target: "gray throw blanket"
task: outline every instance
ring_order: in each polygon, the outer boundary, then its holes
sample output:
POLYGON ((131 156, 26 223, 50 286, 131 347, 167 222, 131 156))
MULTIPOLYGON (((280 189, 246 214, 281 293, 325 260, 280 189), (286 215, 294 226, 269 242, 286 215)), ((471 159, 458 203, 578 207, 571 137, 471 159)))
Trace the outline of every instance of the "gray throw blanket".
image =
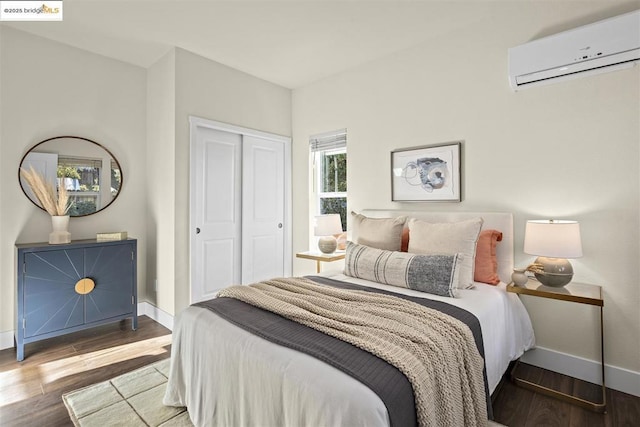
POLYGON ((234 298, 297 322, 354 345, 379 357, 396 367, 409 379, 414 389, 417 417, 419 426, 470 426, 487 424, 487 415, 483 377, 484 362, 478 352, 472 333, 465 324, 438 311, 396 297, 368 292, 339 289, 319 285, 306 278, 272 279, 249 286, 236 286, 221 290, 218 296, 234 298))

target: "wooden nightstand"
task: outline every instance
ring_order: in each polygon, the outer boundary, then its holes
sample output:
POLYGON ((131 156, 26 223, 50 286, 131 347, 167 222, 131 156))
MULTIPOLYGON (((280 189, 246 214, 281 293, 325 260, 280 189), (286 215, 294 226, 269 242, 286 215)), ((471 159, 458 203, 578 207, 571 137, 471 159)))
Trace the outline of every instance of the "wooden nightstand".
POLYGON ((296 257, 301 258, 315 260, 316 262, 316 270, 319 274, 321 270, 321 262, 330 262, 345 259, 345 251, 337 251, 331 254, 325 254, 321 252, 311 251, 306 252, 301 252, 296 254, 296 257))
POLYGON ((516 286, 512 283, 507 286, 507 291, 514 293, 552 299, 567 301, 571 302, 596 306, 600 308, 600 331, 601 353, 602 393, 602 403, 593 402, 548 388, 517 377, 515 373, 519 360, 514 365, 510 373, 511 379, 514 383, 524 388, 566 401, 597 412, 603 413, 606 409, 606 398, 604 352, 603 321, 603 308, 604 302, 602 294, 602 288, 599 286, 572 282, 564 287, 558 288, 548 287, 535 280, 530 279, 524 286, 516 286))

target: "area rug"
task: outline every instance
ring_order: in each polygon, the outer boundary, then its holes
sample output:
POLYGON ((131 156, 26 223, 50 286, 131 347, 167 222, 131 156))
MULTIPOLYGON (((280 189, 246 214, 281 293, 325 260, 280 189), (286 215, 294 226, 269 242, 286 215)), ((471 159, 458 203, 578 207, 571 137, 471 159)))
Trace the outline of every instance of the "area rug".
MULTIPOLYGON (((168 407, 161 404, 165 392, 168 375, 170 359, 166 359, 147 366, 119 376, 107 381, 92 385, 63 395, 63 399, 74 425, 78 427, 101 427, 118 426, 135 427, 139 426, 168 427, 194 427, 185 408, 168 407)), ((502 426, 500 424, 489 421, 489 426, 502 426)))
POLYGON ((193 427, 185 408, 168 407, 161 404, 165 392, 169 368, 170 359, 166 359, 106 381, 73 391, 62 396, 65 405, 75 426, 88 427, 124 426, 131 427, 143 426, 164 427, 193 427))

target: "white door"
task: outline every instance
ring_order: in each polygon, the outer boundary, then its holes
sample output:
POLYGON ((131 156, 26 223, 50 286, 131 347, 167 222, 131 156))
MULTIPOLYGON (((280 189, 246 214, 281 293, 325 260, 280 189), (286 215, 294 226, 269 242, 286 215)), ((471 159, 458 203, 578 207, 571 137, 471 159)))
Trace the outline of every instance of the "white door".
POLYGON ((213 298, 218 290, 233 284, 240 284, 242 280, 241 271, 242 250, 241 245, 242 209, 241 174, 242 168, 241 135, 198 126, 196 132, 191 158, 192 181, 190 190, 191 194, 192 238, 191 250, 192 276, 191 303, 213 298))
MULTIPOLYGON (((22 167, 28 171, 32 166, 35 171, 39 173, 44 177, 45 181, 56 185, 58 160, 58 154, 52 153, 29 152, 25 157, 22 167)), ((21 185, 29 198, 39 206, 41 205, 37 198, 33 193, 29 185, 25 182, 23 177, 20 176, 21 185)))
POLYGON ((218 290, 234 284, 245 284, 274 277, 291 275, 291 231, 289 218, 291 217, 290 182, 291 146, 288 138, 198 118, 191 117, 190 235, 191 291, 191 303, 213 298, 218 290))
POLYGON ((243 138, 243 210, 242 251, 242 284, 248 284, 271 278, 284 276, 284 226, 285 206, 284 143, 246 135, 243 138))

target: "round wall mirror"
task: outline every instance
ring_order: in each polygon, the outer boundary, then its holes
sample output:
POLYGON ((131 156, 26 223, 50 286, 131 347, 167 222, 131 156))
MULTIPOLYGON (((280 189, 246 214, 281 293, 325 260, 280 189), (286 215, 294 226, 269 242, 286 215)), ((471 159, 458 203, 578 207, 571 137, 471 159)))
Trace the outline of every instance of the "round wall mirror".
MULTIPOLYGON (((28 170, 31 166, 43 175, 47 181, 54 183, 58 186, 64 185, 73 203, 68 214, 73 217, 90 215, 100 211, 110 205, 117 197, 121 190, 123 181, 121 168, 114 156, 100 144, 86 138, 71 136, 61 136, 47 139, 37 144, 28 151, 22 159, 20 167, 28 170)), ((23 192, 34 204, 44 210, 28 185, 20 175, 20 168, 18 174, 23 192)))

